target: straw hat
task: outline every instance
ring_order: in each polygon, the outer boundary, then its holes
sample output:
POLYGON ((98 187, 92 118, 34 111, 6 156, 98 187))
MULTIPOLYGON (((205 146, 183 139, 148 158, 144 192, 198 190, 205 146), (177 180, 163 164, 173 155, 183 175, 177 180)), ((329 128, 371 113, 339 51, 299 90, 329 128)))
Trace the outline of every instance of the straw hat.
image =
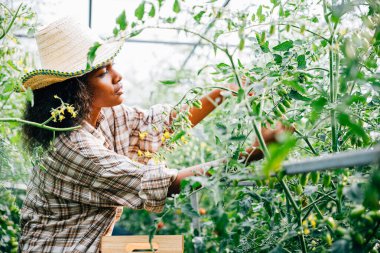
POLYGON ((93 31, 76 20, 70 17, 64 17, 54 22, 43 28, 36 33, 36 38, 41 64, 41 68, 27 73, 22 77, 23 89, 27 89, 29 87, 33 90, 45 87, 51 84, 63 81, 70 78, 81 76, 112 61, 120 50, 124 41, 103 42, 93 31), (87 62, 87 56, 89 49, 93 46, 96 41, 102 45, 96 51, 95 58, 90 68, 86 70, 87 62))

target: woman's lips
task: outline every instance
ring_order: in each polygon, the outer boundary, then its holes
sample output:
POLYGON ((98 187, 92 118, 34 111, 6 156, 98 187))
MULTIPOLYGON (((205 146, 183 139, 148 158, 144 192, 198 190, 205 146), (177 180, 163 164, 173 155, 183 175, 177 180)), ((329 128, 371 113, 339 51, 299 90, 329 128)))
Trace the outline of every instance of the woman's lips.
POLYGON ((123 94, 122 85, 119 85, 115 90, 115 95, 119 95, 123 94))

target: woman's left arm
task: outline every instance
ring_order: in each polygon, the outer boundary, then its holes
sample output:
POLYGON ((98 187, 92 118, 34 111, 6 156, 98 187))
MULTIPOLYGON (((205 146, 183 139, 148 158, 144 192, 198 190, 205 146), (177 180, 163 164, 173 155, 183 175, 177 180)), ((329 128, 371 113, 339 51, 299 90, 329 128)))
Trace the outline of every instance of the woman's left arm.
POLYGON ((215 89, 208 94, 202 97, 200 100, 202 104, 202 108, 192 107, 191 107, 189 111, 190 111, 189 119, 191 122, 193 127, 195 126, 201 121, 209 114, 219 105, 223 102, 224 98, 221 94, 222 90, 218 89, 215 89))

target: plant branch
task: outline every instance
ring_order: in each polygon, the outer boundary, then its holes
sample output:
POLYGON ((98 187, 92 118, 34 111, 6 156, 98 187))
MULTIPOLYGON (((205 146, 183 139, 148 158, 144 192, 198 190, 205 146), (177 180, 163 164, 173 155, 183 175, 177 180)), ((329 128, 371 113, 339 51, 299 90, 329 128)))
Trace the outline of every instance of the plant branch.
POLYGON ((46 125, 46 120, 44 123, 38 123, 21 119, 17 118, 0 118, 0 122, 14 122, 26 124, 30 125, 44 129, 54 131, 69 131, 81 128, 81 126, 77 126, 64 128, 60 128, 52 127, 44 125, 45 122, 46 125))

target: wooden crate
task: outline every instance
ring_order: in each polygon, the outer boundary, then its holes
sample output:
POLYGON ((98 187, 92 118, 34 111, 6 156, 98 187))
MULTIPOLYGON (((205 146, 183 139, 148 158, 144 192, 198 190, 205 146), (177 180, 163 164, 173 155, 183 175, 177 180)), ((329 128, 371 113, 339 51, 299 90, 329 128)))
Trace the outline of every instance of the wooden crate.
MULTIPOLYGON (((134 252, 145 253, 151 253, 150 248, 149 240, 149 236, 145 235, 143 236, 103 236, 101 240, 101 253, 130 253, 134 252)), ((155 235, 152 241, 154 252, 159 253, 184 253, 184 240, 183 235, 155 235)))

